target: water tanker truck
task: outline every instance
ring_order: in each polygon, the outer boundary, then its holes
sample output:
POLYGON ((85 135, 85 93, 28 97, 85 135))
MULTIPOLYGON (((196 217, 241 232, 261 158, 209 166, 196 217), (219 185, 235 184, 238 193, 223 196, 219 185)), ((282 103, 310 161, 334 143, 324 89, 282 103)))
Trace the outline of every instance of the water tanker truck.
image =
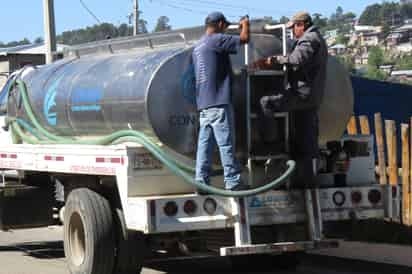
POLYGON ((0 189, 0 228, 6 230, 64 224, 64 248, 70 274, 140 273, 144 260, 205 256, 228 256, 234 265, 244 257, 260 254, 277 255, 333 246, 337 243, 326 239, 328 224, 360 219, 395 217, 399 215, 399 202, 389 188, 375 182, 373 140, 370 136, 343 136, 353 105, 352 87, 347 72, 334 58, 329 59, 326 89, 320 112, 320 156, 318 168, 319 189, 295 190, 289 188, 293 180, 305 180, 294 174, 299 165, 290 158, 290 133, 293 129, 293 113, 279 113, 273 116, 273 126, 262 131, 256 121, 258 100, 286 83, 287 71, 283 68, 276 70, 250 70, 245 65, 275 54, 285 54, 287 50, 285 26, 263 26, 254 32, 248 46, 232 58, 234 77, 233 95, 236 118, 237 157, 244 166, 242 176, 252 189, 240 192, 223 191, 223 180, 217 154, 211 187, 199 186, 193 181, 194 157, 196 151, 198 118, 195 103, 194 77, 191 56, 193 45, 203 34, 202 27, 125 39, 111 40, 74 47, 65 54, 65 58, 50 65, 24 68, 11 77, 0 95, 1 134, 0 167, 3 171, 3 180, 0 189), (210 195, 196 195, 196 188, 204 188, 210 195))

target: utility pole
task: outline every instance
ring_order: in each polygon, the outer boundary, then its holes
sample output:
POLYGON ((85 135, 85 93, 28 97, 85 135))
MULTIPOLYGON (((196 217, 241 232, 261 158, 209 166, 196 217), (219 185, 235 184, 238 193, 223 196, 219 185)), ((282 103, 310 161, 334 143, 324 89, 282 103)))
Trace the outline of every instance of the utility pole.
POLYGON ((139 5, 138 0, 134 0, 134 13, 133 11, 134 17, 133 16, 134 22, 134 29, 133 34, 136 35, 139 33, 139 5))
POLYGON ((43 0, 44 20, 45 43, 46 51, 46 64, 51 64, 54 60, 54 55, 56 51, 56 34, 55 27, 54 4, 54 0, 43 0))

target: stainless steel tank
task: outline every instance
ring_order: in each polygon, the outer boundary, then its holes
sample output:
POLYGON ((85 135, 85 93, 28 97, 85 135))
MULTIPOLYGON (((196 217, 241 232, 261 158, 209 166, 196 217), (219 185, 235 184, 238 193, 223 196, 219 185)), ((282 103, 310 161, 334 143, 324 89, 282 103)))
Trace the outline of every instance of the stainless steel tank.
MULTIPOLYGON (((28 89, 30 100, 38 119, 50 131, 59 135, 84 137, 105 135, 118 130, 129 129, 139 130, 157 139, 178 154, 193 157, 195 152, 197 140, 197 113, 194 103, 195 95, 191 59, 192 47, 175 44, 171 46, 163 46, 157 49, 131 50, 113 54, 98 54, 76 58, 69 58, 34 70, 23 77, 28 89)), ((338 138, 344 131, 347 119, 351 115, 353 102, 352 88, 347 73, 336 61, 331 60, 328 65, 328 78, 324 101, 321 110, 321 142, 338 138)), ((236 132, 239 155, 246 156, 245 133, 246 124, 245 109, 245 86, 240 71, 244 61, 244 54, 242 50, 231 59, 235 73, 235 79, 233 92, 236 116, 236 132)), ((281 42, 270 34, 257 34, 252 36, 250 62, 272 55, 281 53, 281 42)), ((25 117, 22 105, 16 104, 12 94, 9 104, 9 115, 14 116, 25 117)))

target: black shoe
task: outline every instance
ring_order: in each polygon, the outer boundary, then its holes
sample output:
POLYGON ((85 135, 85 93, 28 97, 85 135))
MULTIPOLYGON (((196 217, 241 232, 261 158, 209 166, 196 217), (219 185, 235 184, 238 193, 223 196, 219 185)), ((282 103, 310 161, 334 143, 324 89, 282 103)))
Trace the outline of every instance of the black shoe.
POLYGON ((245 184, 241 183, 230 189, 228 190, 233 191, 242 191, 249 190, 250 188, 250 186, 245 184))
POLYGON ((270 102, 270 98, 269 96, 265 96, 261 98, 260 102, 263 114, 267 117, 273 117, 274 113, 272 110, 270 102))

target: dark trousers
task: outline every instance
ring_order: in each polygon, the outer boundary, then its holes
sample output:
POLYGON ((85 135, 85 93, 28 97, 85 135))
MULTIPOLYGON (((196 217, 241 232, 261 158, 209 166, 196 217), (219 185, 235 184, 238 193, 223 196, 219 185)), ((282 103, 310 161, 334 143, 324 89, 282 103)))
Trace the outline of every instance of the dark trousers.
POLYGON ((304 98, 293 92, 286 91, 279 95, 262 97, 261 102, 262 111, 260 125, 262 132, 265 128, 270 126, 270 121, 274 121, 270 118, 276 112, 289 112, 291 120, 290 123, 290 149, 292 159, 297 162, 297 168, 292 183, 292 188, 312 188, 316 186, 316 174, 313 160, 318 158, 319 150, 318 140, 319 136, 319 126, 318 109, 308 105, 304 98))

